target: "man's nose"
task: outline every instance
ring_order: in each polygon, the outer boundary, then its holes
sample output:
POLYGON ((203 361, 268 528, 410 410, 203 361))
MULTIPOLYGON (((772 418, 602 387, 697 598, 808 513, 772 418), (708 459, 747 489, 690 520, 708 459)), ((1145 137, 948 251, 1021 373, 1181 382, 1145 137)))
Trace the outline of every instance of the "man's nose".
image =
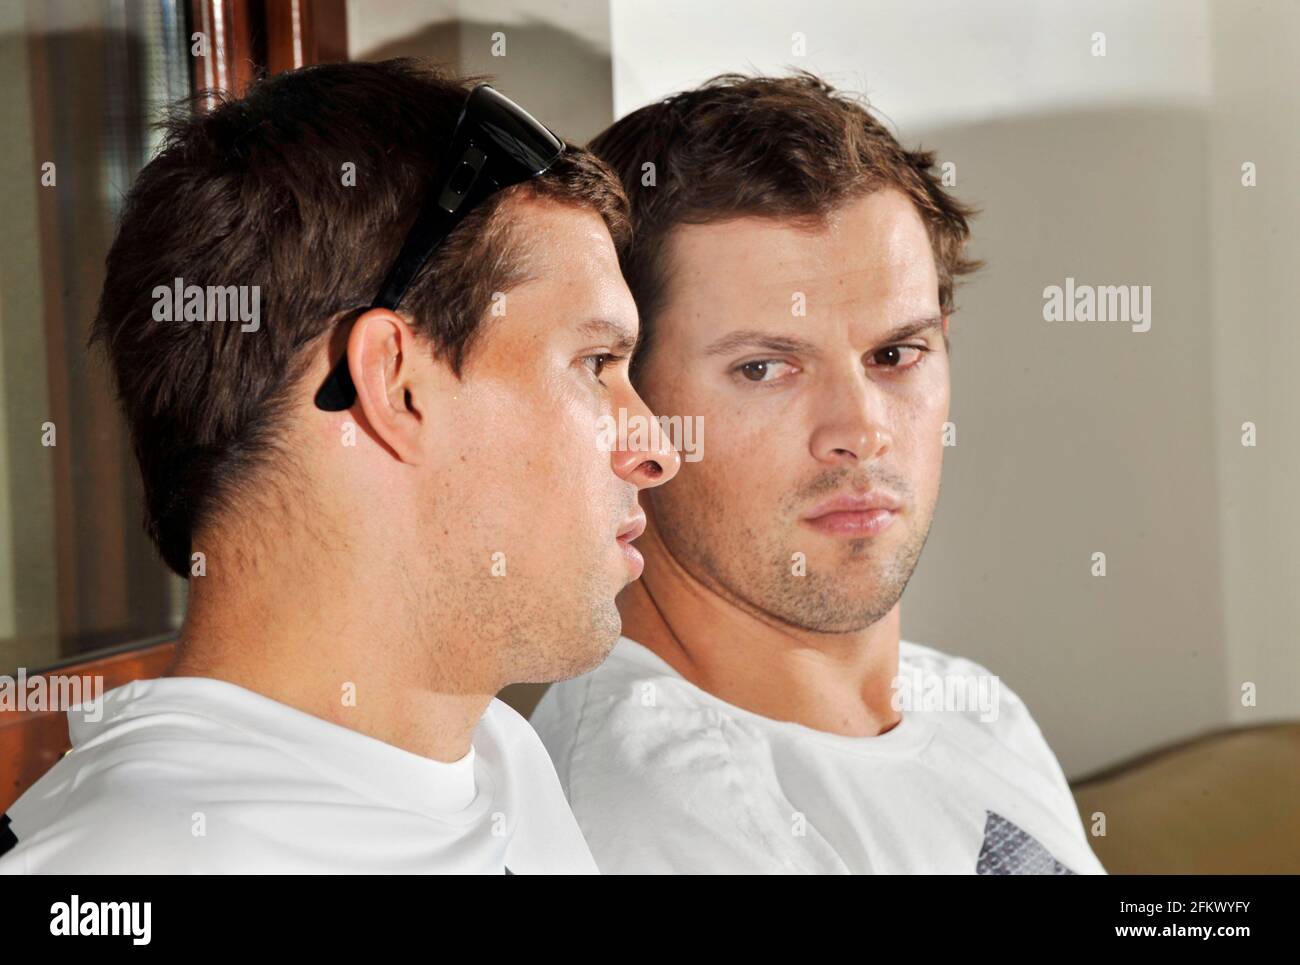
POLYGON ((818 460, 827 464, 868 463, 875 461, 892 447, 893 440, 884 418, 880 399, 868 380, 854 373, 847 373, 826 391, 824 405, 820 406, 820 420, 810 439, 811 454, 818 460))
POLYGON ((613 470, 617 475, 642 489, 659 486, 673 478, 680 469, 681 460, 669 432, 663 429, 657 419, 638 397, 637 404, 627 410, 626 418, 627 432, 621 432, 611 454, 613 470))

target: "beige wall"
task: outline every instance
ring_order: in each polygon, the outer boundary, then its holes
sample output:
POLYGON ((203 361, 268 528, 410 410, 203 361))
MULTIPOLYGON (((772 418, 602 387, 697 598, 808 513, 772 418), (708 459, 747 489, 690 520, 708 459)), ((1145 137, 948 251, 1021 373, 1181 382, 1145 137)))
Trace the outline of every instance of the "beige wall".
POLYGON ((1231 718, 1240 722, 1300 712, 1300 598, 1300 504, 1296 498, 1300 467, 1300 330, 1293 311, 1300 230, 1300 191, 1295 174, 1300 142, 1300 3, 1270 2, 1245 6, 1222 2, 1212 5, 1214 94, 1206 175, 1211 188, 1209 248, 1217 406, 1213 428, 1221 497, 1217 508, 1223 551, 1218 571, 1224 603, 1228 649, 1227 685, 1231 718), (1259 708, 1244 708, 1234 690, 1247 681, 1258 685, 1259 708), (1240 445, 1241 425, 1248 420, 1257 424, 1258 445, 1250 449, 1240 445), (1241 185, 1241 164, 1255 162, 1259 185, 1250 189, 1241 185))

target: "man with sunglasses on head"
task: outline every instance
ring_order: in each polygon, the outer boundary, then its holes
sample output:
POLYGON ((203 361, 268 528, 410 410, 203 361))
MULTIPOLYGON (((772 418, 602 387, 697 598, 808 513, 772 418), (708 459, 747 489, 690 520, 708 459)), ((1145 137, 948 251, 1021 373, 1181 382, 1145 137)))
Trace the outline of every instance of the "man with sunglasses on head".
POLYGON ((595 869, 542 744, 525 721, 493 696, 507 683, 554 681, 595 667, 620 634, 614 595, 640 573, 638 491, 672 478, 679 458, 669 446, 610 443, 602 428, 620 408, 651 419, 628 381, 627 358, 637 337, 637 312, 618 269, 617 247, 627 242, 627 204, 615 177, 588 153, 566 146, 507 98, 408 61, 320 66, 268 78, 240 99, 172 121, 164 146, 132 187, 110 255, 94 336, 107 351, 143 475, 147 526, 169 568, 189 581, 189 607, 169 675, 109 691, 98 714, 69 713, 73 750, 9 809, 0 836, 0 870, 11 872, 591 872, 595 869), (257 326, 204 316, 201 296, 179 320, 156 308, 172 287, 253 286, 262 315, 257 326))
POLYGON ((937 504, 949 407, 948 337, 955 282, 977 266, 964 255, 970 210, 943 189, 931 152, 906 151, 862 105, 808 74, 782 78, 727 76, 633 112, 597 138, 591 148, 620 172, 632 203, 635 239, 623 262, 644 326, 633 382, 663 418, 702 418, 710 443, 670 486, 646 493, 645 576, 619 597, 626 633, 602 667, 550 688, 534 715, 597 863, 606 872, 1100 873, 1061 769, 1025 705, 1000 680, 975 663, 900 638, 900 599, 921 554, 937 504))

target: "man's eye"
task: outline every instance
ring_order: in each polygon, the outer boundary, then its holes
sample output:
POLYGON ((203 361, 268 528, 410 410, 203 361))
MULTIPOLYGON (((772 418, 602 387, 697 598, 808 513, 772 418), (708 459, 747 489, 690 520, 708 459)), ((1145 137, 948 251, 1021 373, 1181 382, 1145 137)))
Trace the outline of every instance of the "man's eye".
POLYGON ((622 360, 624 356, 608 353, 601 353, 584 357, 582 361, 597 378, 602 374, 606 366, 617 363, 622 360))
POLYGON ((783 368, 788 370, 792 367, 787 363, 776 360, 759 360, 741 364, 736 370, 746 380, 754 382, 768 382, 773 381, 783 373, 783 368))
POLYGON ((906 345, 888 346, 878 351, 872 355, 873 364, 889 368, 909 368, 916 364, 927 350, 923 347, 906 345))

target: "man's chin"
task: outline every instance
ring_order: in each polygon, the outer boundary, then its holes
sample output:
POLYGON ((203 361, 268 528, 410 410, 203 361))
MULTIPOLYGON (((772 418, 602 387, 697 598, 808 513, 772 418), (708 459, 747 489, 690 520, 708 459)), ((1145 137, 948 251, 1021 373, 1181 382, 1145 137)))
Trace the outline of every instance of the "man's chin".
POLYGON ((571 676, 577 676, 591 671, 603 664, 614 648, 620 636, 620 631, 616 631, 612 636, 591 651, 585 664, 577 669, 571 676))
POLYGON ((886 617, 897 603, 897 598, 891 594, 864 599, 860 593, 822 591, 797 601, 774 602, 768 612, 790 626, 815 633, 830 634, 849 634, 862 632, 886 617))
POLYGON ((901 574, 898 548, 866 541, 868 545, 807 546, 803 572, 795 578, 780 578, 767 584, 763 593, 752 599, 759 607, 786 623, 809 631, 834 634, 859 632, 873 625, 889 613, 900 598, 910 576, 910 566, 905 577, 901 574))
POLYGON ((547 682, 554 682, 579 676, 600 666, 609 655, 620 637, 622 628, 621 617, 612 599, 593 609, 593 621, 587 632, 575 635, 574 639, 565 641, 564 653, 567 659, 562 666, 556 667, 547 682))

